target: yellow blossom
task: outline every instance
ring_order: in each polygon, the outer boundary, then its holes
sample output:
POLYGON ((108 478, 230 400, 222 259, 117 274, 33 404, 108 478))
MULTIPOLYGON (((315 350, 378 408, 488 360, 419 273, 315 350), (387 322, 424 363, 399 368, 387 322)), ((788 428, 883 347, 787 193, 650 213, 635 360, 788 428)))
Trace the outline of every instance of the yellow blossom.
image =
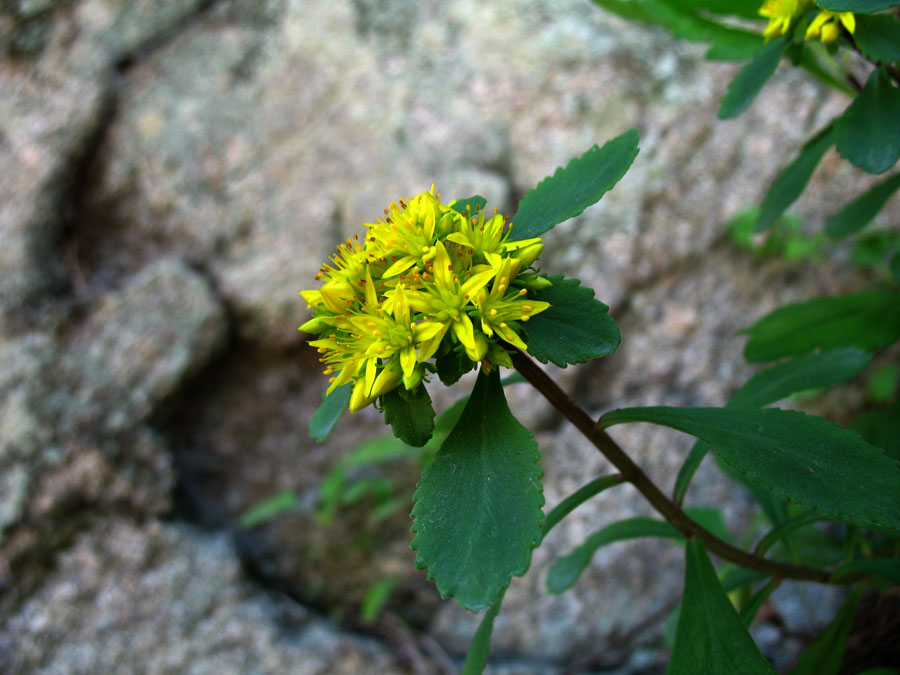
POLYGON ((853 12, 836 12, 828 10, 819 10, 818 14, 810 23, 806 31, 805 36, 807 40, 814 38, 819 37, 823 43, 830 43, 837 39, 840 33, 840 25, 843 25, 849 33, 854 34, 856 24, 853 12))
POLYGON ((765 0, 757 13, 763 17, 769 19, 769 23, 763 32, 764 37, 768 40, 774 37, 785 35, 790 27, 792 22, 802 14, 811 4, 810 0, 765 0))

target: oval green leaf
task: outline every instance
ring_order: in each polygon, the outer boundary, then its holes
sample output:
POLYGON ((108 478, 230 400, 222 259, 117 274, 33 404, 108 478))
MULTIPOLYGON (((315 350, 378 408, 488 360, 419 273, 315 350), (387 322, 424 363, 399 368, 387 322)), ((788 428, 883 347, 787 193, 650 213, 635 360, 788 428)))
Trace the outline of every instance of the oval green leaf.
POLYGON ((883 14, 870 16, 862 14, 856 17, 856 29, 854 33, 854 39, 860 51, 866 56, 874 61, 890 62, 900 60, 900 19, 889 14, 883 14))
POLYGON ((328 396, 323 395, 323 401, 310 420, 309 431, 312 438, 318 442, 323 442, 333 429, 348 406, 352 392, 353 384, 348 383, 334 389, 328 396))
POLYGON ((900 125, 897 120, 900 107, 900 88, 896 87, 885 69, 880 67, 871 73, 863 90, 835 123, 835 135, 836 147, 840 155, 862 170, 874 174, 882 173, 894 166, 900 156, 900 125))
POLYGON ((747 109, 770 78, 774 74, 788 44, 787 38, 779 38, 761 46, 750 61, 742 68, 728 86, 728 90, 721 102, 718 114, 719 120, 725 120, 737 117, 747 109))
POLYGON ((404 443, 414 447, 423 447, 432 436, 435 426, 434 420, 435 412, 429 395, 424 385, 420 385, 412 391, 408 391, 399 387, 380 397, 379 401, 384 411, 385 423, 390 425, 395 436, 404 443))

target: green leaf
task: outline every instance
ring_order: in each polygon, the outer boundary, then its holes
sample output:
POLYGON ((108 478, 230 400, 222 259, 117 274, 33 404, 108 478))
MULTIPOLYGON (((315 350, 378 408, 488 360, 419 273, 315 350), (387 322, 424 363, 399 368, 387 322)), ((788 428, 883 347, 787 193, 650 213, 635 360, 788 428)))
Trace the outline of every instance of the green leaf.
POLYGON ((725 407, 734 408, 756 408, 766 406, 801 391, 831 386, 848 380, 864 370, 872 360, 872 354, 854 347, 844 347, 822 352, 809 353, 778 364, 757 373, 733 394, 725 407))
POLYGON ((581 285, 578 279, 565 279, 561 274, 547 277, 554 285, 534 292, 535 299, 548 302, 551 306, 542 312, 533 316, 527 324, 527 351, 544 364, 550 361, 564 368, 566 364, 583 363, 593 358, 612 354, 618 347, 621 338, 619 330, 612 318, 608 314, 608 306, 594 298, 594 291, 581 285))
POLYGON ((814 77, 818 79, 823 83, 851 97, 855 97, 857 92, 846 82, 844 74, 840 67, 828 51, 828 47, 820 42, 803 42, 800 54, 801 66, 814 77))
POLYGON ((559 559, 549 570, 547 578, 547 587, 551 593, 560 594, 575 584, 578 578, 590 562, 597 549, 615 542, 644 537, 660 537, 680 539, 684 536, 668 522, 649 518, 637 517, 611 523, 593 534, 569 554, 559 559))
POLYGON ((599 422, 603 428, 622 423, 643 421, 670 427, 698 437, 714 447, 719 458, 753 482, 765 486, 783 500, 801 504, 833 518, 871 527, 882 527, 900 531, 900 465, 881 450, 864 442, 858 435, 824 419, 798 412, 775 409, 761 409, 645 407, 618 410, 605 414, 599 422))
POLYGON ((826 233, 833 238, 841 238, 857 232, 866 227, 877 215, 882 209, 888 200, 900 187, 900 173, 896 173, 876 185, 855 199, 844 207, 837 213, 829 218, 826 224, 826 233))
POLYGON ((479 209, 483 209, 487 200, 479 195, 474 196, 466 199, 457 200, 450 206, 459 213, 466 214, 470 212, 466 210, 467 205, 473 213, 479 209))
POLYGON ((676 632, 674 649, 667 673, 671 675, 695 675, 699 673, 721 673, 753 675, 759 673, 769 674, 774 673, 750 636, 723 588, 705 550, 698 540, 690 540, 686 548, 686 565, 684 595, 676 632))
POLYGON ((856 29, 854 33, 854 39, 859 50, 866 56, 874 61, 890 62, 900 60, 900 19, 889 14, 882 14, 872 16, 861 14, 856 17, 856 29))
POLYGON ((624 479, 618 474, 596 478, 567 497, 548 513, 543 526, 543 536, 547 535, 551 529, 576 508, 593 497, 609 488, 622 483, 624 479))
POLYGON ((741 620, 745 627, 749 628, 759 610, 775 589, 776 590, 782 581, 778 579, 773 579, 756 592, 753 595, 741 609, 739 615, 741 620))
POLYGON ((835 136, 836 148, 840 155, 862 170, 874 174, 882 173, 894 166, 900 156, 900 126, 897 122, 900 105, 900 88, 894 86, 885 68, 879 68, 870 75, 863 90, 835 123, 835 136))
POLYGON ((463 607, 475 611, 490 607, 508 585, 512 576, 523 574, 530 564, 531 552, 542 536, 543 500, 539 454, 530 432, 513 417, 506 402, 496 368, 491 374, 479 373, 474 389, 458 423, 424 472, 415 494, 413 531, 416 535, 411 547, 417 551, 416 568, 428 568, 428 578, 434 579, 442 596, 455 597, 463 607))
POLYGON ((856 347, 866 350, 876 350, 886 347, 900 338, 900 293, 873 291, 849 295, 825 297, 780 307, 764 317, 745 330, 750 337, 744 351, 745 358, 751 362, 775 360, 787 356, 804 354, 815 349, 827 350, 842 347, 856 347))
POLYGON ((870 377, 867 384, 867 392, 870 400, 881 404, 890 402, 898 388, 898 383, 900 383, 900 365, 896 364, 885 364, 877 369, 870 377))
POLYGON ((801 194, 822 157, 834 142, 833 127, 829 125, 818 133, 804 145, 799 154, 792 162, 782 169, 771 185, 761 205, 755 231, 760 232, 769 228, 801 194))
POLYGON ((786 38, 779 38, 760 47, 753 57, 739 72, 729 85, 728 90, 721 102, 718 114, 719 120, 725 120, 737 117, 747 109, 766 83, 774 73, 783 55, 788 43, 786 38))
POLYGON ((889 263, 889 267, 891 274, 893 278, 896 283, 900 284, 900 251, 897 251, 891 258, 889 263))
POLYGON ((419 385, 414 391, 408 391, 399 387, 380 397, 381 404, 384 410, 385 423, 391 425, 394 435, 409 446, 420 447, 426 444, 431 437, 434 430, 434 420, 435 414, 430 397, 424 385, 419 385))
POLYGON ((813 512, 803 512, 773 527, 758 543, 755 548, 755 553, 760 556, 764 555, 779 541, 785 538, 791 533, 797 530, 815 523, 821 522, 828 519, 817 513, 813 512))
POLYGON ((834 11, 847 11, 863 13, 871 13, 888 9, 893 7, 900 6, 900 0, 818 0, 817 5, 822 8, 834 11))
POLYGON ((297 507, 299 503, 296 494, 290 490, 283 490, 263 500, 241 514, 239 521, 240 526, 244 528, 253 528, 269 521, 281 514, 297 507))
POLYGON ((832 577, 837 580, 846 575, 860 573, 877 575, 885 578, 897 584, 900 584, 900 558, 895 557, 893 558, 863 558, 846 563, 834 571, 832 577))
POLYGON ((900 462, 900 399, 891 408, 884 410, 874 410, 865 412, 856 417, 852 424, 852 429, 858 433, 868 442, 883 449, 888 456, 900 462))
POLYGON ((449 386, 456 383, 463 375, 473 369, 473 363, 462 350, 453 349, 447 353, 437 358, 435 362, 439 378, 444 385, 449 386))
POLYGON ((505 588, 498 598, 485 614, 481 620, 474 636, 461 671, 461 675, 479 675, 484 671, 489 653, 494 622, 500 610, 505 592, 505 588))
POLYGON ((846 600, 830 624, 813 642, 803 653, 792 671, 792 675, 835 675, 839 673, 848 635, 852 625, 856 607, 862 592, 862 588, 857 588, 853 594, 846 600))
POLYGON ((693 477, 705 457, 710 449, 707 444, 697 441, 692 447, 687 457, 683 463, 676 478, 675 484, 673 490, 673 499, 678 505, 682 504, 693 477))
POLYGON ((370 624, 376 620, 389 599, 392 592, 399 584, 401 579, 394 576, 390 576, 382 579, 375 582, 367 589, 361 605, 360 614, 363 623, 370 624))
POLYGON ((515 225, 510 234, 510 240, 519 240, 538 236, 560 223, 579 214, 586 208, 596 202, 624 176, 637 155, 639 138, 636 130, 632 129, 599 147, 595 146, 580 157, 571 160, 565 168, 559 168, 553 175, 546 178, 524 196, 512 221, 515 225))
POLYGON ((323 442, 328 436, 348 406, 352 392, 353 384, 348 383, 334 389, 331 394, 323 397, 323 401, 310 420, 309 431, 312 438, 318 442, 323 442))

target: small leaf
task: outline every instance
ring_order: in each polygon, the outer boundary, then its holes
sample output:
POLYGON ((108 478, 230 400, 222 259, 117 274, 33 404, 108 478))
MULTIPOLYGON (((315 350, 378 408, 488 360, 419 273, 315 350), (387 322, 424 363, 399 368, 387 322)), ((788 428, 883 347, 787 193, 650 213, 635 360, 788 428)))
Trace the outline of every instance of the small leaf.
POLYGON ((900 399, 891 408, 884 410, 873 410, 862 413, 853 420, 852 429, 858 433, 868 442, 883 449, 888 456, 900 462, 900 399))
POLYGON ((550 569, 547 578, 547 587, 551 593, 560 594, 575 584, 579 576, 589 564, 595 553, 599 548, 615 542, 644 537, 660 537, 680 539, 684 536, 668 522, 647 518, 637 517, 611 523, 593 534, 569 554, 559 559, 550 569))
POLYGON ((603 428, 622 423, 643 421, 670 427, 698 437, 714 447, 719 458, 753 482, 766 487, 782 499, 807 506, 833 518, 871 527, 881 527, 900 531, 900 465, 881 450, 864 442, 858 435, 824 419, 798 412, 776 409, 760 409, 645 407, 612 411, 601 418, 600 423, 603 428))
POLYGON ((861 14, 856 17, 856 29, 854 33, 854 39, 860 51, 873 61, 891 62, 900 60, 900 19, 889 14, 881 14, 872 16, 861 14))
POLYGON ((563 367, 567 364, 583 363, 593 358, 612 354, 618 347, 621 337, 617 326, 608 313, 608 307, 594 298, 594 290, 580 286, 578 279, 565 279, 561 274, 549 277, 553 285, 535 292, 535 299, 548 302, 551 306, 542 312, 533 316, 527 324, 527 351, 544 364, 550 361, 563 367))
POLYGON ((818 0, 817 5, 822 8, 834 11, 847 11, 863 13, 871 13, 888 9, 893 7, 900 6, 900 0, 818 0))
POLYGON ((792 671, 792 675, 835 675, 839 673, 848 635, 852 625, 858 601, 861 595, 862 589, 858 587, 853 594, 846 600, 830 624, 813 642, 803 653, 792 671))
POLYGON ((512 576, 523 574, 529 568, 532 548, 541 540, 543 516, 541 509, 543 501, 538 450, 530 432, 513 417, 506 402, 497 369, 490 374, 480 373, 468 402, 457 424, 423 474, 415 494, 413 531, 416 535, 412 546, 417 552, 416 568, 428 568, 428 577, 435 580, 442 597, 455 597, 463 607, 475 611, 490 607, 508 585, 512 576))
POLYGON ((239 521, 240 526, 244 528, 252 528, 265 523, 280 515, 297 507, 299 503, 296 494, 290 490, 284 490, 271 496, 256 504, 241 515, 239 521))
POLYGON ((512 221, 514 225, 510 235, 510 240, 519 240, 538 236, 560 223, 579 214, 586 208, 596 202, 624 176, 637 155, 639 138, 636 130, 632 129, 609 141, 599 149, 596 145, 580 157, 571 160, 565 168, 559 168, 553 175, 546 178, 524 196, 512 221))
POLYGON ((766 584, 754 594, 740 610, 740 618, 745 627, 749 628, 752 623, 754 618, 765 602, 781 583, 780 579, 773 579, 766 584))
POLYGON ((829 218, 826 224, 826 233, 833 238, 841 238, 857 232, 866 227, 878 214, 890 198, 900 187, 900 173, 896 173, 876 185, 849 203, 837 213, 829 218))
POLYGON ((686 548, 686 564, 684 594, 676 632, 674 649, 667 673, 671 675, 695 675, 699 673, 759 674, 772 674, 772 670, 752 639, 725 592, 702 544, 696 540, 690 540, 686 548))
POLYGON ((461 675, 479 675, 484 671, 489 653, 494 622, 500 610, 505 592, 505 588, 496 601, 484 615, 478 627, 474 636, 461 671, 461 675))
POLYGON ((439 378, 444 385, 449 386, 456 383, 463 375, 473 369, 473 363, 463 351, 454 349, 436 359, 435 362, 439 378))
POLYGON ((399 577, 391 576, 381 579, 371 584, 366 592, 361 605, 360 612, 360 617, 365 624, 371 624, 377 619, 390 597, 390 595, 399 584, 401 580, 399 577))
POLYGON ((862 170, 874 174, 882 173, 894 166, 900 156, 900 126, 897 122, 897 115, 900 108, 900 88, 895 86, 884 68, 879 68, 871 73, 863 90, 835 123, 835 137, 836 147, 840 155, 862 170))
POLYGON ((876 350, 886 347, 900 338, 900 293, 875 291, 855 294, 817 298, 809 301, 779 307, 744 331, 750 338, 744 350, 744 357, 751 362, 775 360, 787 356, 804 354, 815 349, 827 350, 842 347, 856 347, 866 350, 876 350))
POLYGON ((756 52, 754 56, 739 72, 729 85, 728 90, 721 102, 718 114, 719 120, 725 120, 737 117, 747 109, 769 79, 774 74, 788 44, 786 38, 779 38, 761 46, 756 52))
POLYGON ((479 195, 475 195, 475 196, 465 199, 456 200, 450 207, 460 213, 466 215, 468 212, 466 208, 468 206, 473 214, 477 209, 483 209, 487 200, 479 195))
POLYGON ((771 185, 760 207, 759 215, 755 227, 755 232, 761 232, 772 226, 792 203, 800 196, 822 157, 834 142, 833 127, 829 125, 818 133, 804 145, 799 154, 792 162, 782 169, 771 185))
POLYGON ((423 385, 419 385, 416 389, 410 392, 404 390, 402 394, 399 387, 380 397, 381 403, 384 409, 385 423, 391 425, 394 435, 406 444, 416 447, 420 447, 426 444, 431 437, 434 430, 434 420, 435 414, 429 394, 423 385))
POLYGON ((624 479, 618 474, 614 474, 597 478, 582 487, 567 497, 549 512, 544 523, 543 532, 543 537, 567 515, 584 502, 609 488, 622 483, 624 479))
POLYGON ((352 392, 353 384, 348 383, 334 389, 331 394, 323 397, 323 402, 311 418, 309 432, 312 438, 318 442, 323 442, 329 435, 348 406, 352 392))

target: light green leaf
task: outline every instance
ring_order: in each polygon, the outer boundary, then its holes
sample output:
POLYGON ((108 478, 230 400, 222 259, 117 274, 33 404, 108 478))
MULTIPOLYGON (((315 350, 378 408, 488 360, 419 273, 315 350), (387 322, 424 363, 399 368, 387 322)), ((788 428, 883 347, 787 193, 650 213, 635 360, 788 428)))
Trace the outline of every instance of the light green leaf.
POLYGON ((860 51, 866 56, 874 61, 890 62, 900 60, 900 19, 889 14, 869 15, 861 14, 856 17, 856 29, 854 33, 854 39, 860 51))
POLYGON ((893 7, 900 6, 900 0, 818 0, 817 5, 822 8, 834 11, 847 11, 863 13, 871 13, 884 10, 893 7))
POLYGON ((318 442, 323 442, 328 436, 348 406, 352 392, 353 384, 348 383, 334 389, 331 394, 323 397, 323 402, 311 418, 309 432, 312 438, 318 442))
POLYGON ((297 495, 292 490, 284 490, 261 501, 240 515, 239 525, 244 528, 252 528, 261 525, 286 512, 295 509, 298 505, 297 495))
POLYGON ((900 465, 885 455, 883 451, 863 441, 858 435, 824 419, 798 412, 775 409, 761 409, 645 407, 618 410, 605 414, 599 422, 603 428, 622 423, 643 421, 670 427, 698 437, 713 446, 719 458, 753 482, 766 487, 783 500, 801 504, 833 518, 866 526, 900 531, 900 465))
POLYGON ((612 354, 618 347, 620 340, 620 331, 608 313, 608 306, 595 299, 593 290, 580 286, 578 279, 565 279, 561 274, 549 277, 553 285, 535 292, 534 299, 548 302, 551 306, 542 312, 533 316, 526 325, 527 337, 527 351, 543 363, 550 361, 560 366, 585 362, 593 358, 612 354))
POLYGON ((469 198, 457 200, 451 205, 451 208, 464 215, 471 212, 473 214, 479 209, 483 209, 486 203, 486 199, 478 194, 469 198), (470 212, 465 208, 470 206, 470 212))
POLYGON ((845 602, 829 625, 813 642, 803 653, 792 671, 792 675, 835 675, 839 673, 848 635, 852 625, 857 604, 861 595, 862 589, 858 588, 845 602))
POLYGON ((636 130, 632 129, 609 141, 599 149, 596 145, 579 158, 572 159, 565 168, 559 168, 553 175, 546 178, 524 196, 512 221, 514 225, 510 235, 510 240, 519 240, 538 236, 560 223, 579 214, 586 208, 596 202, 624 176, 637 155, 639 138, 636 130))
POLYGON ((424 385, 420 384, 415 390, 409 391, 398 387, 379 398, 384 410, 385 423, 391 425, 394 435, 403 442, 414 447, 423 447, 431 437, 434 430, 434 422, 435 414, 430 397, 424 385))
POLYGON ((360 612, 360 617, 365 624, 371 624, 377 619, 389 599, 392 592, 400 584, 401 578, 394 576, 389 576, 376 581, 370 585, 366 592, 361 605, 360 612))
POLYGON ((700 673, 726 673, 737 675, 772 674, 772 670, 750 636, 723 588, 705 550, 698 540, 690 540, 686 548, 686 565, 684 595, 676 632, 674 649, 667 673, 671 675, 696 675, 700 673))
POLYGON ((780 307, 758 321, 743 332, 750 336, 744 351, 745 358, 751 362, 775 360, 787 356, 804 354, 815 349, 828 350, 841 347, 856 347, 866 350, 876 350, 886 347, 900 338, 900 293, 873 291, 855 294, 817 298, 812 300, 780 307))
POLYGON ((782 169, 771 185, 761 205, 755 228, 756 232, 764 231, 776 222, 790 205, 800 196, 822 157, 834 142, 833 127, 829 125, 818 133, 804 145, 799 154, 792 162, 782 169))
POLYGON ((766 83, 774 73, 783 55, 788 43, 786 38, 780 38, 771 41, 758 49, 754 56, 739 72, 729 85, 728 90, 721 102, 718 114, 719 120, 725 120, 737 117, 747 109, 766 83))
POLYGON ((461 675, 479 675, 483 672, 486 665, 490 649, 494 621, 499 613, 505 593, 505 588, 498 598, 485 614, 481 620, 474 636, 461 671, 461 675))
POLYGON ((416 535, 412 546, 417 552, 416 568, 428 568, 428 576, 435 581, 442 596, 456 598, 463 607, 475 611, 485 609, 493 604, 514 575, 523 574, 529 566, 532 548, 542 539, 543 501, 538 449, 530 433, 509 412, 497 369, 490 374, 480 373, 468 402, 457 424, 423 474, 415 494, 413 531, 416 535))
POLYGON ((900 173, 895 173, 876 185, 849 203, 837 213, 829 218, 826 224, 826 232, 833 238, 841 238, 857 232, 866 227, 878 214, 890 198, 900 187, 900 173))
POLYGON ((884 68, 879 68, 871 73, 863 90, 835 123, 835 136, 836 148, 840 155, 859 168, 869 173, 877 174, 889 170, 900 157, 900 126, 897 122, 900 105, 900 88, 895 86, 884 68))
POLYGON ((611 523, 593 534, 569 554, 559 559, 550 569, 547 578, 547 587, 551 593, 560 594, 575 584, 578 578, 588 565, 598 549, 612 543, 631 539, 649 537, 659 537, 680 539, 684 536, 668 522, 647 518, 637 517, 611 523))

